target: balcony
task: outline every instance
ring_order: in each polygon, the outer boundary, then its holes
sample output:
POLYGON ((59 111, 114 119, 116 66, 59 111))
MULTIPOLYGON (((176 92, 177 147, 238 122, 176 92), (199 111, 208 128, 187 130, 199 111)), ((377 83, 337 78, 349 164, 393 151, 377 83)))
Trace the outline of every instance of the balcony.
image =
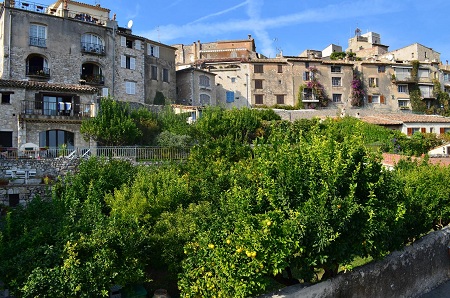
POLYGON ((84 53, 86 53, 98 55, 106 55, 105 46, 99 44, 83 42, 81 44, 81 51, 84 53))
POLYGON ((46 46, 46 39, 44 38, 34 37, 30 36, 29 41, 29 45, 32 46, 42 47, 45 48, 46 46))
POLYGON ((40 78, 46 79, 50 78, 50 69, 45 67, 35 66, 27 66, 26 69, 26 76, 40 78))
POLYGON ((28 1, 25 1, 17 0, 15 1, 14 2, 14 7, 20 9, 35 12, 42 13, 46 13, 48 7, 44 5, 28 1))
POLYGON ((97 109, 95 104, 75 104, 71 102, 57 102, 35 101, 21 101, 21 117, 29 119, 39 119, 43 120, 47 119, 62 120, 72 119, 76 120, 81 118, 94 117, 96 116, 96 111, 97 109))
POLYGON ((93 85, 104 85, 104 76, 99 74, 81 74, 80 79, 84 81, 86 84, 93 85))

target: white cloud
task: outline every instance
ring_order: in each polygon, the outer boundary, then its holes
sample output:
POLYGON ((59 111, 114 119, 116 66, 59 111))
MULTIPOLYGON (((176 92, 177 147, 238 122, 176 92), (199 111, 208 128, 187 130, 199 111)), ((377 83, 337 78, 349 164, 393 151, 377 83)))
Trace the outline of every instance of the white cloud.
POLYGON ((268 56, 273 57, 275 53, 273 43, 273 39, 269 35, 268 30, 307 23, 315 23, 330 22, 342 19, 351 18, 362 17, 366 16, 370 7, 370 15, 384 14, 389 12, 403 10, 405 4, 392 1, 380 0, 364 1, 366 0, 342 2, 338 4, 333 4, 315 9, 311 9, 296 13, 267 18, 261 18, 261 13, 264 7, 263 0, 248 0, 244 2, 229 8, 206 16, 189 23, 182 25, 169 24, 160 26, 152 30, 145 32, 141 32, 138 34, 148 38, 166 43, 172 43, 178 39, 189 37, 197 40, 200 36, 204 37, 211 36, 219 36, 222 34, 233 32, 245 32, 254 34, 261 46, 261 52, 268 56), (228 13, 246 5, 247 19, 239 19, 227 20, 216 22, 203 22, 207 19, 228 13))

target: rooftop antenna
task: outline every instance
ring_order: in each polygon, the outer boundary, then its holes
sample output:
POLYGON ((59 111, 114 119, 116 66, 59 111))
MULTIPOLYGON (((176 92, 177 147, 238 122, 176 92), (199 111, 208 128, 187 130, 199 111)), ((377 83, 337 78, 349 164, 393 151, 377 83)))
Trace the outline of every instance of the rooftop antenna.
POLYGON ((160 33, 159 26, 157 26, 158 42, 160 43, 160 33))
POLYGON ((95 5, 98 6, 96 5, 100 6, 100 0, 95 0, 95 5))

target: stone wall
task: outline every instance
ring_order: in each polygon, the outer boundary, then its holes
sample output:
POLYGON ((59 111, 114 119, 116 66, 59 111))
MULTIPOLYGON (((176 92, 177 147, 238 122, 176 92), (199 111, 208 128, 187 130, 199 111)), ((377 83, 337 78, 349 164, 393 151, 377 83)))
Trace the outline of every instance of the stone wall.
POLYGON ((291 286, 270 294, 262 296, 259 298, 279 297, 288 298, 293 297, 316 298, 320 297, 325 298, 331 297, 336 298, 343 297, 347 298, 358 297, 418 297, 450 279, 450 225, 441 230, 433 232, 400 251, 393 252, 381 261, 370 263, 347 273, 343 273, 332 279, 307 287, 301 285, 291 286))
POLYGON ((50 195, 50 190, 49 186, 43 183, 43 177, 48 175, 52 179, 57 179, 68 172, 73 171, 79 160, 71 160, 63 158, 58 158, 56 159, 46 159, 42 160, 32 159, 0 160, 0 179, 6 179, 6 170, 15 169, 36 169, 36 176, 26 181, 23 179, 9 179, 9 183, 6 185, 0 185, 0 205, 10 206, 11 199, 12 195, 18 195, 20 204, 24 205, 36 196, 46 197, 50 195))

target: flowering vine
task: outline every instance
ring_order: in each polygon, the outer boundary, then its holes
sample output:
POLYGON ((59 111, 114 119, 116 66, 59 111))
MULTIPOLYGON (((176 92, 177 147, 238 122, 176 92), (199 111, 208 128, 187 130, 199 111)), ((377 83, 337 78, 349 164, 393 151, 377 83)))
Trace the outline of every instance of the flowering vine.
POLYGON ((362 82, 355 74, 351 83, 352 92, 351 90, 351 105, 354 106, 360 107, 363 103, 364 93, 362 82))

